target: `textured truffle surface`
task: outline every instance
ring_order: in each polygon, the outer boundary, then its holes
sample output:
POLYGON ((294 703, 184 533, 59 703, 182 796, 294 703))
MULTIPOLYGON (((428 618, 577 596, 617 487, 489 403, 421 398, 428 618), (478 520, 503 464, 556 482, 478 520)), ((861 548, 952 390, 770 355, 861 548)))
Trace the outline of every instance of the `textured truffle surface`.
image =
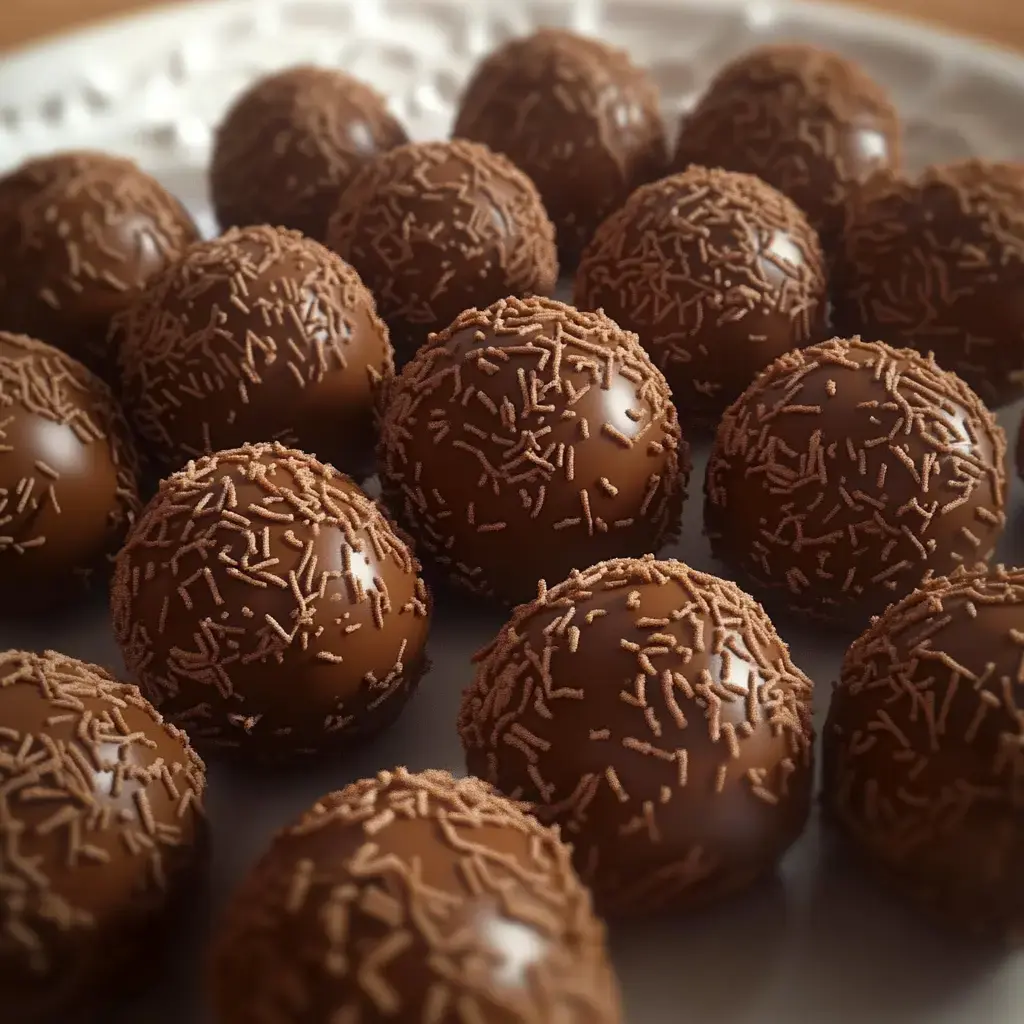
POLYGON ((186 729, 197 744, 241 757, 273 760, 346 748, 354 739, 380 730, 397 716, 426 667, 425 650, 429 619, 429 599, 410 550, 377 508, 351 480, 306 455, 273 443, 218 453, 195 462, 163 482, 117 559, 112 599, 114 630, 126 662, 144 691, 168 719, 186 729))
POLYGON ((768 872, 805 827, 812 785, 811 681, 798 670, 761 606, 732 583, 695 571, 677 561, 615 559, 574 574, 515 612, 494 643, 481 653, 475 681, 464 693, 459 726, 469 769, 513 798, 525 800, 543 823, 559 823, 584 881, 593 889, 599 910, 620 916, 692 907, 718 899, 768 872))
POLYGON ((623 552, 640 555, 659 548, 677 535, 689 470, 689 450, 681 435, 666 383, 635 337, 603 315, 580 312, 556 300, 508 298, 484 310, 469 310, 433 339, 401 373, 390 390, 381 430, 380 472, 385 501, 418 544, 460 587, 511 603, 533 598, 540 579, 559 580, 574 568, 623 552))
POLYGON ((622 1017, 616 984, 608 961, 603 928, 592 913, 589 896, 572 869, 569 852, 557 836, 477 779, 456 779, 437 769, 415 775, 399 767, 329 795, 279 835, 230 903, 214 946, 211 967, 213 1001, 220 1024, 292 1024, 329 1021, 459 1024, 618 1024, 622 1017))

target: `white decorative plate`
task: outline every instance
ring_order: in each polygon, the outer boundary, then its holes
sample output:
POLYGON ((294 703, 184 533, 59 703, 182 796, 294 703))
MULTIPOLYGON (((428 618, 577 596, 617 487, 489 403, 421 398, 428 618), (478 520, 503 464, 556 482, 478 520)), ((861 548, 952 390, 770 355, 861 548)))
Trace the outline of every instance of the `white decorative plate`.
MULTIPOLYGON (((215 0, 160 9, 0 58, 0 171, 35 153, 86 145, 132 155, 176 191, 210 227, 203 177, 211 129, 237 90, 262 73, 304 60, 343 67, 380 87, 416 138, 444 135, 462 82, 475 60, 502 40, 544 24, 565 25, 607 37, 652 68, 665 96, 665 115, 674 118, 724 60, 758 42, 784 38, 816 42, 850 54, 892 88, 907 119, 910 156, 917 165, 976 153, 995 158, 1024 158, 1024 60, 912 24, 825 5, 756 0, 215 0)), ((780 882, 699 917, 612 932, 631 1024, 1017 1024, 1024 1020, 1024 955, 987 959, 929 931, 842 865, 813 824, 784 864, 780 882)), ((435 667, 397 725, 382 740, 335 766, 283 778, 212 768, 210 802, 214 833, 213 894, 219 904, 275 828, 328 790, 395 764, 463 770, 454 722, 472 651, 496 631, 500 615, 445 617, 442 609, 431 645, 435 667)), ((198 970, 203 934, 198 928, 163 972, 162 988, 124 1016, 132 1024, 197 1024, 203 1020, 198 970)), ((104 606, 98 606, 67 621, 0 633, 0 646, 51 647, 117 667, 104 606)), ((842 651, 790 628, 786 634, 797 661, 819 684, 819 723, 842 651)), ((700 533, 700 500, 689 501, 683 543, 672 553, 698 567, 716 571, 700 533)), ((1001 560, 1024 563, 1020 483, 1001 560)), ((699 491, 704 459, 699 452, 692 491, 699 491)), ((1004 425, 1015 428, 1020 409, 1004 414, 1004 425)))

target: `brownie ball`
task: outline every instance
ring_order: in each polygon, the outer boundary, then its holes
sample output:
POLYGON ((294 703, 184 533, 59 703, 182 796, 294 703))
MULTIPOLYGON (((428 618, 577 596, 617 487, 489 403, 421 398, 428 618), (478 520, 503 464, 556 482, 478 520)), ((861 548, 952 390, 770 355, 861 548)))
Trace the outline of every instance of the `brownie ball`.
POLYGON ((352 481, 307 455, 273 443, 226 451, 189 463, 184 470, 163 481, 117 559, 112 598, 113 628, 127 666, 153 703, 202 747, 247 759, 278 760, 344 749, 390 724, 404 706, 426 668, 425 648, 430 614, 429 599, 414 556, 377 507, 352 481))

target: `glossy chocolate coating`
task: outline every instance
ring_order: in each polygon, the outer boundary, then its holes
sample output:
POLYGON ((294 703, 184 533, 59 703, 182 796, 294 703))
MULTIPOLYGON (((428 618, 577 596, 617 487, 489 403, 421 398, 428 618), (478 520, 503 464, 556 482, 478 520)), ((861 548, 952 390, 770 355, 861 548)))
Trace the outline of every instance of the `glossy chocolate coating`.
POLYGON ((600 309, 624 328, 635 332, 669 383, 681 419, 713 428, 726 408, 768 363, 786 352, 823 339, 827 312, 827 277, 819 240, 802 212, 786 197, 752 176, 694 167, 687 171, 639 188, 622 208, 605 221, 585 251, 577 274, 574 301, 582 309, 600 309))
POLYGON ((204 767, 182 732, 164 723, 135 687, 116 682, 104 669, 52 652, 39 654, 8 650, 0 655, 0 967, 4 1019, 14 1024, 63 1024, 99 1008, 109 1015, 112 1002, 126 987, 126 980, 154 954, 153 936, 196 873, 205 850, 204 767))
POLYGON ((108 327, 113 316, 135 301, 150 280, 200 237, 188 212, 161 185, 130 161, 93 152, 72 152, 31 160, 0 180, 0 329, 34 336, 70 353, 101 375, 113 380, 115 356, 108 346, 108 327))
POLYGON ((677 535, 689 471, 689 449, 681 434, 665 381, 635 338, 601 314, 582 313, 553 299, 507 299, 484 310, 468 310, 428 344, 394 381, 383 418, 379 464, 384 499, 417 544, 459 587, 512 604, 535 597, 539 579, 558 580, 574 568, 623 551, 639 555, 660 548, 677 535))
POLYGON ((811 681, 793 665, 787 649, 759 604, 732 583, 693 570, 679 562, 647 559, 612 560, 574 574, 529 605, 520 606, 493 644, 481 653, 474 683, 464 693, 458 725, 469 769, 515 799, 525 800, 543 823, 558 823, 602 914, 635 915, 690 908, 717 900, 767 874, 803 829, 809 812, 812 781, 811 681))
POLYGON ((593 915, 590 898, 572 868, 569 850, 547 829, 477 779, 454 779, 447 772, 432 770, 414 775, 399 767, 326 796, 294 824, 281 831, 228 905, 214 944, 210 970, 212 1000, 218 1024, 327 1024, 332 1021, 458 1024, 539 1024, 619 1024, 623 1016, 606 948, 604 928, 593 915))
POLYGON ((347 749, 355 739, 380 731, 397 716, 425 670, 430 601, 410 550, 377 508, 352 481, 309 456, 274 443, 247 447, 202 458, 163 482, 117 559, 112 600, 114 631, 126 663, 146 694, 168 719, 186 730, 198 746, 243 758, 273 760, 347 749))
POLYGON ((934 580, 886 611, 848 651, 823 735, 824 805, 829 819, 871 867, 938 920, 959 930, 1020 943, 1024 924, 1024 880, 1019 867, 1024 859, 1024 738, 1020 709, 1024 702, 1024 681, 1021 674, 1021 638, 1024 631, 1024 570, 998 568, 982 572, 962 572, 934 580))
POLYGON ((481 145, 464 141, 413 143, 391 150, 366 167, 342 197, 329 230, 329 245, 356 268, 376 298, 381 313, 390 329, 400 365, 410 358, 431 332, 443 328, 468 306, 484 306, 506 295, 547 294, 553 290, 559 276, 553 229, 533 183, 504 157, 481 145))
POLYGON ((765 371, 724 415, 707 468, 705 523, 714 556, 750 578, 757 590, 800 613, 857 627, 927 579, 989 558, 1005 526, 1007 443, 1002 429, 967 385, 912 349, 897 350, 880 343, 837 339, 783 356, 765 371))
POLYGON ((393 374, 393 356, 385 326, 376 314, 374 300, 353 269, 325 247, 292 231, 262 226, 231 230, 218 239, 193 246, 178 264, 164 271, 138 303, 116 321, 125 402, 139 436, 146 441, 153 462, 162 474, 177 471, 191 458, 248 443, 274 440, 306 450, 343 470, 362 477, 372 471, 376 404, 381 383, 393 374))
POLYGON ((565 268, 571 271, 597 226, 639 186, 663 176, 668 167, 668 153, 657 88, 647 72, 635 65, 624 51, 560 29, 543 29, 527 37, 511 41, 485 58, 475 71, 463 95, 453 134, 487 144, 491 149, 505 154, 534 181, 558 232, 559 257, 565 268))
POLYGON ((404 128, 388 110, 384 99, 376 90, 342 71, 301 65, 260 79, 237 99, 227 113, 216 134, 211 166, 211 193, 216 214, 222 227, 270 224, 295 229, 322 243, 339 196, 365 164, 382 152, 408 141, 404 128))

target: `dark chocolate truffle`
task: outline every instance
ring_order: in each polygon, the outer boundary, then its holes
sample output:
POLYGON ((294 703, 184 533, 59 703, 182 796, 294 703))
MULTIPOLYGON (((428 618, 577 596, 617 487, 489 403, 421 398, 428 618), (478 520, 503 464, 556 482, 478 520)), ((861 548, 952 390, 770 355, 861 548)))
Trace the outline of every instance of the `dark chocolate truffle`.
POLYGON ((849 193, 876 169, 900 166, 902 148, 900 119, 885 89, 848 59, 806 44, 761 46, 731 63, 718 74, 694 110, 683 115, 674 163, 678 171, 695 164, 754 174, 793 199, 806 213, 821 237, 826 251, 830 254, 841 232, 849 193))
POLYGON ((321 242, 326 238, 327 226, 339 196, 362 167, 378 154, 408 141, 404 128, 388 111, 384 98, 369 86, 339 70, 300 65, 258 80, 234 102, 216 134, 211 167, 211 191, 215 211, 222 227, 273 224, 295 229, 321 242))
POLYGON ((938 919, 959 929, 1020 942, 1024 934, 1024 788, 1024 724, 1020 710, 1024 703, 1021 649, 1024 636, 1024 570, 996 568, 986 572, 957 571, 952 577, 935 579, 886 611, 848 651, 832 701, 823 739, 824 803, 829 817, 868 864, 938 919))
POLYGON ((799 612, 836 622, 864 621, 930 578, 989 558, 1006 523, 1006 439, 1002 429, 966 383, 913 350, 896 350, 884 344, 836 339, 781 357, 764 372, 724 415, 709 461, 706 480, 705 525, 715 557, 749 576, 755 587, 799 612))
POLYGON ((8 651, 0 654, 0 981, 4 1019, 12 1024, 62 1023, 101 1009, 109 1013, 111 1000, 136 970, 154 957, 153 941, 166 925, 165 913, 182 900, 189 882, 195 882, 205 850, 204 767, 182 732, 165 724, 135 687, 116 682, 104 669, 52 652, 8 651))
POLYGON ((542 823, 558 823, 600 911, 616 915, 643 914, 703 905, 738 890, 770 871, 803 829, 809 812, 812 778, 811 682, 791 661, 789 652, 760 605, 734 585, 676 562, 649 558, 612 560, 577 573, 516 610, 494 643, 480 654, 476 678, 465 693, 458 725, 470 770, 515 799, 525 800, 542 823))
POLYGON ((556 286, 558 271, 553 228, 532 182, 505 158, 474 142, 409 143, 388 152, 366 167, 342 197, 329 231, 329 245, 355 266, 375 296, 382 316, 388 323, 400 363, 407 361, 432 331, 444 327, 467 307, 486 305, 506 295, 548 294, 556 286))
POLYGON ((215 942, 210 966, 212 1001, 219 1024, 308 1024, 390 1022, 394 1024, 620 1024, 623 1015, 601 925, 592 913, 590 897, 573 871, 569 852, 556 835, 477 779, 454 779, 447 772, 432 770, 413 775, 400 767, 330 794, 278 836, 230 902, 215 942))
POLYGON ((993 409, 1024 396, 1024 305, 1019 297, 1024 289, 1024 166, 972 161, 929 169, 914 183, 890 174, 877 174, 853 200, 836 270, 834 319, 838 329, 884 337, 891 342, 931 353, 943 368, 955 372, 993 409))
POLYGON ((72 599, 97 577, 107 580, 111 563, 139 509, 137 455, 126 422, 109 388, 81 363, 54 347, 26 337, 0 332, 0 609, 9 612, 34 611, 72 599))
POLYGON ((147 293, 117 320, 124 396, 138 434, 147 442, 153 463, 163 474, 178 470, 191 458, 251 442, 275 440, 304 449, 359 477, 372 471, 376 405, 382 381, 394 374, 393 357, 386 328, 377 315, 374 300, 354 270, 329 250, 295 232, 260 226, 228 231, 223 237, 193 246, 179 262, 159 276, 147 293))
POLYGON ((107 338, 110 319, 136 299, 152 277, 164 269, 200 236, 186 209, 159 184, 130 161, 98 153, 72 152, 32 160, 0 180, 0 329, 26 333, 65 350, 103 376, 113 379, 114 359, 107 338))
POLYGON ((561 579, 575 567, 624 552, 639 555, 659 549, 677 535, 689 472, 689 455, 666 384, 635 337, 601 314, 583 313, 555 300, 508 298, 484 310, 468 310, 418 354, 391 386, 381 432, 380 476, 386 502, 425 552, 462 588, 513 604, 536 596, 539 579, 561 579))
POLYGON ((790 200, 755 177, 693 166, 688 171, 639 188, 622 208, 604 222, 584 254, 576 279, 575 304, 585 309, 600 309, 623 327, 636 333, 669 382, 681 419, 715 427, 725 409, 769 362, 786 352, 824 339, 827 310, 827 277, 818 238, 801 211, 790 200))
POLYGON ((397 716, 424 672, 430 602, 414 556, 380 511, 352 481, 309 456, 274 443, 246 447, 199 459, 162 483, 117 559, 112 602, 115 633, 128 667, 153 703, 200 745, 242 757, 271 760, 340 749, 383 728, 397 716))
POLYGON ((597 226, 639 186, 667 173, 668 153, 657 88, 647 72, 634 64, 625 51, 563 30, 545 28, 527 37, 513 40, 487 57, 476 70, 463 95, 453 134, 484 143, 506 155, 535 182, 557 230, 560 259, 571 270, 597 226))

